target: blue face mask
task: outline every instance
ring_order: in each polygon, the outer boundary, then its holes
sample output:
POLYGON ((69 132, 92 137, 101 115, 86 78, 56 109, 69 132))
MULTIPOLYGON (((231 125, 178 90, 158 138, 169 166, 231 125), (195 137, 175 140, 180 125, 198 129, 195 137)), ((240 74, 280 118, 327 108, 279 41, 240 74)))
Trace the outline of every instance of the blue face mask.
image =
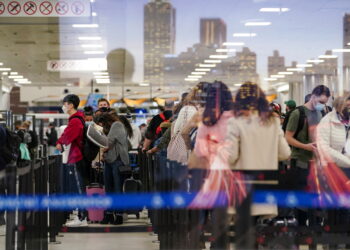
POLYGON ((94 121, 87 121, 85 122, 86 126, 88 126, 94 123, 92 122, 94 121))
POLYGON ((324 110, 325 104, 320 103, 318 102, 314 108, 316 109, 314 110, 320 111, 324 110))

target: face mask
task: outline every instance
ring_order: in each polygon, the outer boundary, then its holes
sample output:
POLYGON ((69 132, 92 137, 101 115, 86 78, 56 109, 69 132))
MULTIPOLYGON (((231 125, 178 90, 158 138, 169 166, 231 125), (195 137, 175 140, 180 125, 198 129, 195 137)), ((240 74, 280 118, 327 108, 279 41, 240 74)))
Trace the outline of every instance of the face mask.
POLYGON ((62 107, 63 112, 66 114, 68 113, 68 109, 64 104, 62 107))
POLYGON ((89 125, 93 124, 93 121, 87 121, 85 122, 86 126, 91 126, 89 125))
POLYGON ((321 111, 324 109, 325 105, 321 103, 318 102, 314 108, 316 109, 314 110, 321 111))

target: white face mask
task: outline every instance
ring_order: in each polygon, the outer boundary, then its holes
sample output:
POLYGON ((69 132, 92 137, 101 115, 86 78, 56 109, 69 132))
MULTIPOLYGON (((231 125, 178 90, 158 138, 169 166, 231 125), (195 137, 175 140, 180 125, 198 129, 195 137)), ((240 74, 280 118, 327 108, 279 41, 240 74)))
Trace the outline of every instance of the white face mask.
POLYGON ((324 109, 325 106, 326 105, 318 102, 314 108, 316 109, 314 110, 321 111, 324 109))
POLYGON ((62 107, 63 112, 66 114, 68 113, 68 109, 64 104, 62 107))

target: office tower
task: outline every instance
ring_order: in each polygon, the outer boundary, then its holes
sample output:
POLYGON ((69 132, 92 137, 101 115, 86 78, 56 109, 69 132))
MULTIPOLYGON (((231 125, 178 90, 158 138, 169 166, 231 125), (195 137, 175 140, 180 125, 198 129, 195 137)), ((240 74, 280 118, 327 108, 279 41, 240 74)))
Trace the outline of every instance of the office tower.
POLYGON ((204 18, 200 20, 200 43, 203 45, 208 46, 212 46, 221 47, 222 43, 226 42, 227 32, 226 24, 225 23, 222 19, 218 18, 204 18))
POLYGON ((277 74, 279 74, 277 73, 285 70, 285 59, 284 57, 279 55, 279 51, 278 50, 274 50, 273 55, 268 57, 268 72, 269 76, 277 74))
POLYGON ((230 72, 232 76, 232 78, 235 84, 240 84, 249 81, 256 83, 259 83, 259 76, 257 73, 257 57, 256 53, 252 51, 248 48, 244 47, 241 52, 237 52, 233 64, 229 67, 231 68, 230 72))
MULTIPOLYGON (((343 53, 343 84, 344 90, 349 90, 350 88, 350 53, 343 53)), ((350 14, 345 14, 343 20, 343 48, 346 49, 350 49, 350 14)))
POLYGON ((168 54, 174 54, 175 42, 175 19, 176 13, 170 2, 167 0, 152 0, 144 6, 144 80, 153 85, 163 86, 164 82, 164 56, 168 54))

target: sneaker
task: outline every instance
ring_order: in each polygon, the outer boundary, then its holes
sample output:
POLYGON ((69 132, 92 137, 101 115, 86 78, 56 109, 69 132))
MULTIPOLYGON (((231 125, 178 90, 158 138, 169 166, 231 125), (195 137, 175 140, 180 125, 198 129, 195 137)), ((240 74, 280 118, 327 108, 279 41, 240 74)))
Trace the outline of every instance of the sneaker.
POLYGON ((86 224, 85 227, 86 225, 87 227, 87 222, 85 218, 82 222, 77 216, 75 219, 66 223, 66 226, 69 227, 77 227, 84 226, 83 224, 86 224))

